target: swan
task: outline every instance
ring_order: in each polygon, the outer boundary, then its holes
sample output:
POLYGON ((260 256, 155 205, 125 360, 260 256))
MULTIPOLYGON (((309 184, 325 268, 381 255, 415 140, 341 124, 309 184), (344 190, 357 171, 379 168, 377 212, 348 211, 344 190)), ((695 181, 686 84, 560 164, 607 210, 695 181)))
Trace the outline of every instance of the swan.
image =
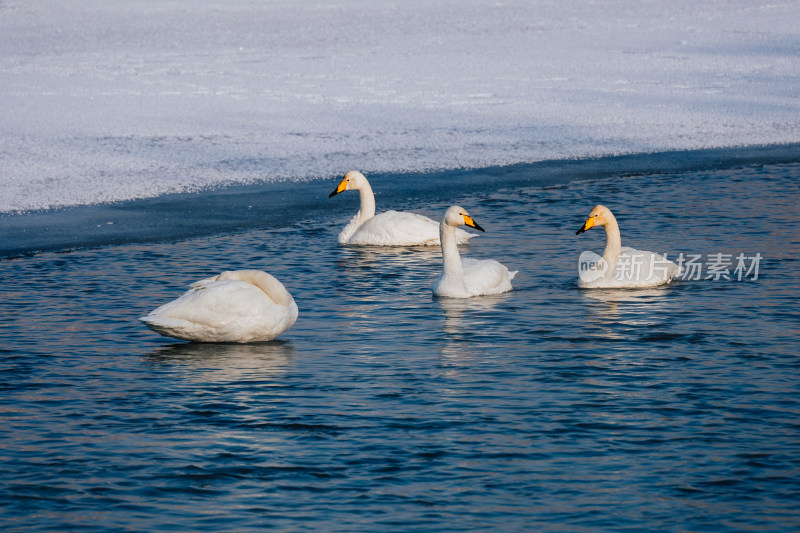
POLYGON ((469 258, 461 259, 457 247, 456 234, 457 226, 465 225, 481 231, 486 231, 474 221, 464 208, 457 206, 452 206, 446 211, 440 226, 440 236, 444 268, 442 274, 438 277, 433 286, 433 292, 435 296, 458 298, 466 298, 474 296, 500 294, 512 290, 511 281, 519 271, 509 271, 507 267, 494 260, 477 260, 469 258))
MULTIPOLYGON (((335 190, 330 194, 329 198, 347 190, 358 190, 360 194, 360 209, 338 236, 339 244, 360 245, 395 246, 434 245, 440 244, 438 225, 434 220, 418 214, 391 210, 376 215, 374 194, 369 183, 364 175, 357 171, 348 171, 335 190)), ((458 229, 457 238, 459 244, 464 244, 475 235, 458 229)))
POLYGON ((616 219, 609 209, 598 204, 590 213, 585 223, 576 233, 576 236, 596 226, 603 226, 606 234, 606 245, 602 258, 591 252, 581 254, 578 286, 582 288, 648 288, 670 283, 674 277, 680 274, 679 266, 660 255, 653 252, 639 250, 628 247, 622 247, 619 227, 616 219))
POLYGON ((139 319, 151 329, 162 335, 183 340, 205 342, 229 342, 244 343, 271 340, 294 324, 298 316, 298 308, 293 298, 281 282, 266 272, 255 270, 225 271, 224 273, 192 283, 191 289, 175 300, 161 306, 139 319))

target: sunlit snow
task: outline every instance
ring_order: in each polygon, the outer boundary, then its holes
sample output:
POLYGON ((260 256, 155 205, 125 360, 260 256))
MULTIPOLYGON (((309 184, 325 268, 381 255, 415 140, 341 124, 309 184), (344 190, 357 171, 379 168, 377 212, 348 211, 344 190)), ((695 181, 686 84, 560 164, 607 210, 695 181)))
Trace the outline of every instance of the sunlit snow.
POLYGON ((800 39, 798 2, 737 0, 499 1, 355 0, 307 1, 130 0, 0 0, 0 212, 121 200, 259 180, 300 180, 337 176, 354 167, 366 173, 484 166, 658 150, 800 142, 800 39))

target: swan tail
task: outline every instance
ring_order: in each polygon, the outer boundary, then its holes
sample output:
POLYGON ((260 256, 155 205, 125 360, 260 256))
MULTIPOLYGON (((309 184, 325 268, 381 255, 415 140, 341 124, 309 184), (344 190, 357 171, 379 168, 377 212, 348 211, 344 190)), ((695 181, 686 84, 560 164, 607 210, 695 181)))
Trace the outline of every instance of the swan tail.
POLYGON ((148 315, 138 319, 152 330, 162 335, 174 338, 189 340, 185 334, 187 329, 191 324, 185 320, 168 317, 163 317, 148 315))

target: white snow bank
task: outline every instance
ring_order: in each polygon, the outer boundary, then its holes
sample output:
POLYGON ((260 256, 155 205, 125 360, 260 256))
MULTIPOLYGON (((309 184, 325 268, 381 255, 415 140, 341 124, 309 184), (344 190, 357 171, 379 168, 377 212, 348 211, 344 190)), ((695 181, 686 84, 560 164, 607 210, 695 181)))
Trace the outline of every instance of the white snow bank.
POLYGON ((795 142, 800 141, 800 33, 797 29, 797 4, 792 0, 759 5, 749 0, 510 1, 344 0, 323 1, 107 0, 22 0, 0 2, 0 188, 0 212, 129 199, 255 180, 332 178, 354 168, 368 172, 473 167, 543 160, 659 150, 795 142))

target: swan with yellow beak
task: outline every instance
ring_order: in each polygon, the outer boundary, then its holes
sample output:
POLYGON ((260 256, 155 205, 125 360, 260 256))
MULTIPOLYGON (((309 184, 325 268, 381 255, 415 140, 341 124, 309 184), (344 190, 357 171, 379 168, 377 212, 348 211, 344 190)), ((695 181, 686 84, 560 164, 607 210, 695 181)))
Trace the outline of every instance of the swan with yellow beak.
POLYGON ((500 294, 512 290, 511 280, 515 277, 518 271, 509 271, 506 266, 493 259, 481 260, 467 258, 461 259, 456 240, 456 230, 458 226, 467 226, 481 231, 485 231, 469 214, 465 209, 459 206, 452 206, 446 211, 440 226, 440 236, 443 259, 443 272, 433 284, 433 294, 440 297, 463 298, 484 295, 500 294))
POLYGON ((588 251, 582 253, 579 262, 579 288, 649 288, 670 283, 681 271, 677 264, 656 253, 622 246, 618 222, 610 210, 605 206, 597 205, 589 214, 584 224, 576 232, 576 236, 594 227, 603 227, 606 235, 606 246, 602 257, 588 251))
MULTIPOLYGON (((328 197, 332 197, 345 191, 358 190, 360 195, 360 209, 338 236, 338 243, 343 244, 361 246, 391 246, 440 245, 440 240, 438 223, 427 217, 415 213, 391 210, 375 215, 376 206, 373 191, 366 177, 359 171, 350 171, 342 179, 337 187, 328 197)), ((459 244, 464 244, 475 235, 459 229, 455 235, 459 244)))

